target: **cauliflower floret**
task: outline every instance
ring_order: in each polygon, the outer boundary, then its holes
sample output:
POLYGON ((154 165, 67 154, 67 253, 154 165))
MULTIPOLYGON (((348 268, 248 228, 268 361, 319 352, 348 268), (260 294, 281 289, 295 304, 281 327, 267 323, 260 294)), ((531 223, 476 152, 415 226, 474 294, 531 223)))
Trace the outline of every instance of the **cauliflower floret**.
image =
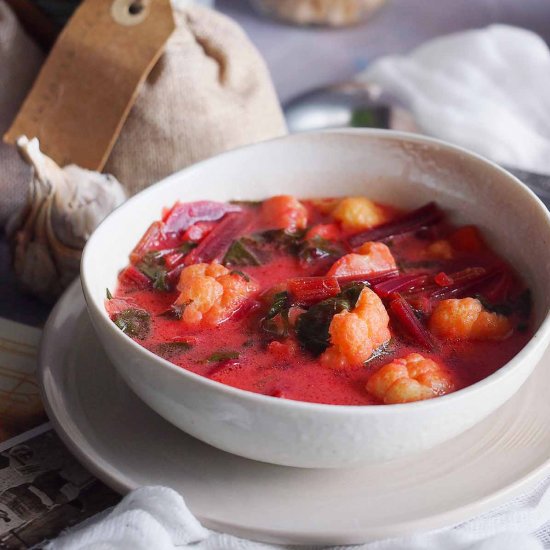
POLYGON ((186 267, 182 270, 178 284, 177 289, 181 291, 189 282, 196 278, 208 276, 211 277, 216 278, 229 272, 227 268, 218 263, 198 263, 186 267))
POLYGON ((432 332, 439 336, 450 339, 479 340, 503 340, 511 334, 512 327, 508 317, 486 311, 478 299, 471 298, 441 300, 436 306, 430 318, 429 327, 432 332))
POLYGON ((339 202, 332 212, 332 216, 337 220, 341 222, 344 229, 350 231, 358 231, 368 229, 387 221, 383 210, 372 201, 364 197, 350 197, 344 199, 339 202))
POLYGON ((327 274, 329 276, 345 276, 362 274, 366 275, 374 273, 397 269, 396 263, 389 248, 385 244, 378 242, 366 242, 358 249, 356 253, 347 254, 335 262, 327 274))
POLYGON ((225 267, 220 264, 214 263, 209 264, 201 263, 185 267, 182 271, 177 288, 180 292, 175 304, 183 307, 182 316, 182 321, 190 325, 204 324, 214 326, 229 318, 239 307, 245 299, 258 289, 257 283, 251 279, 247 280, 241 275, 237 273, 232 273, 225 267))
POLYGON ((388 404, 412 402, 431 398, 448 393, 453 390, 453 385, 449 376, 436 362, 417 353, 413 353, 403 358, 396 359, 385 365, 369 378, 366 387, 367 391, 381 401, 388 404))
POLYGON ((292 230, 303 229, 307 226, 308 216, 307 210, 304 205, 299 202, 295 197, 287 195, 273 196, 262 203, 262 215, 266 224, 271 227, 276 228, 282 228, 292 230))
POLYGON ((332 368, 346 368, 359 366, 370 358, 374 349, 388 341, 391 336, 388 326, 389 318, 380 298, 368 288, 363 289, 355 307, 352 311, 345 311, 335 315, 332 320, 329 329, 331 345, 321 356, 322 364, 332 368))

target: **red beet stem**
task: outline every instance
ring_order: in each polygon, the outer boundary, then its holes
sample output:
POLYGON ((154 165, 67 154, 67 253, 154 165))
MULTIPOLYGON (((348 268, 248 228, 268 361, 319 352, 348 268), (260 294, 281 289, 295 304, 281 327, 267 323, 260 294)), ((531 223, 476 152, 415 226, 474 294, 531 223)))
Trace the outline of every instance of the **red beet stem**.
POLYGON ((207 236, 201 241, 199 245, 186 256, 185 261, 186 265, 205 262, 221 261, 234 239, 240 236, 246 229, 250 222, 249 216, 241 212, 228 213, 207 236))
POLYGON ((176 267, 169 271, 168 272, 166 277, 168 282, 170 286, 174 287, 177 286, 180 276, 181 273, 185 266, 185 263, 181 263, 176 266, 176 267))
POLYGON ((131 263, 135 264, 142 260, 143 257, 152 247, 157 246, 162 238, 162 223, 157 221, 151 224, 132 251, 130 255, 130 259, 131 263))
POLYGON ((491 281, 491 285, 486 284, 488 281, 483 281, 484 283, 483 293, 486 299, 493 303, 499 303, 504 302, 508 299, 512 282, 509 273, 505 271, 495 272, 494 277, 491 281))
POLYGON ((165 233, 162 222, 156 222, 151 224, 131 253, 130 258, 131 263, 136 264, 140 262, 148 252, 155 251, 161 255, 165 255, 180 245, 181 241, 180 237, 175 233, 165 233))
POLYGON ((245 318, 261 307, 261 303, 257 300, 253 299, 248 299, 235 311, 231 317, 234 320, 240 320, 245 318))
POLYGON ((429 293, 430 298, 437 299, 445 299, 462 295, 467 291, 495 277, 495 271, 488 272, 483 268, 477 268, 475 267, 466 269, 460 272, 449 275, 454 282, 446 287, 441 287, 435 284, 429 293))
POLYGON ((165 255, 164 258, 164 264, 169 271, 173 269, 182 263, 184 259, 186 254, 182 252, 176 250, 165 255))
POLYGON ((426 274, 411 274, 390 278, 375 285, 373 289, 380 297, 385 298, 396 292, 406 292, 424 285, 429 280, 429 276, 426 274))
POLYGON ((444 272, 440 272, 434 276, 434 282, 438 285, 442 287, 446 287, 452 284, 453 284, 454 280, 448 275, 444 272))
POLYGON ((443 218, 443 213, 435 202, 430 202, 422 207, 406 214, 398 219, 354 235, 349 238, 349 244, 355 248, 368 241, 377 241, 405 233, 411 232, 438 222, 443 218))
POLYGON ((287 288, 289 292, 297 302, 306 304, 317 302, 340 294, 340 286, 337 277, 300 277, 287 280, 287 288))
POLYGON ((420 345, 427 349, 432 350, 434 346, 431 336, 416 316, 412 308, 404 298, 400 294, 395 294, 389 304, 389 310, 397 320, 404 331, 420 345))
POLYGON ((399 271, 396 269, 376 273, 356 274, 336 277, 340 285, 344 285, 350 283, 357 282, 361 282, 369 284, 371 286, 373 286, 396 277, 399 275, 399 271))
POLYGON ((460 295, 494 276, 493 272, 487 272, 486 268, 478 267, 471 267, 445 276, 453 282, 442 287, 435 279, 438 274, 433 277, 427 277, 426 283, 412 287, 404 286, 397 290, 409 299, 416 299, 420 297, 431 299, 442 299, 460 295))

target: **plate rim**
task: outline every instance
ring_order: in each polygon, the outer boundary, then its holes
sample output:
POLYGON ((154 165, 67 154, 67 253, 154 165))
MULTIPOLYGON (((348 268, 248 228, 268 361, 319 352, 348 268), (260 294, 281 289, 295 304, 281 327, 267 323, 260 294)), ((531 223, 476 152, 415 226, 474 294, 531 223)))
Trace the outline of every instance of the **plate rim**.
MULTIPOLYGON (((513 498, 528 491, 550 472, 550 455, 546 460, 523 476, 495 491, 470 503, 431 516, 402 521, 392 525, 392 534, 387 533, 387 528, 367 527, 347 528, 345 533, 335 531, 329 527, 315 532, 295 530, 291 533, 277 528, 268 528, 256 529, 250 525, 244 525, 229 521, 222 521, 200 514, 195 517, 207 528, 232 535, 266 543, 305 545, 317 544, 334 545, 361 544, 378 540, 408 536, 417 533, 452 527, 493 509, 513 498)), ((56 400, 47 376, 56 367, 46 360, 50 347, 56 348, 55 340, 57 320, 76 308, 74 302, 80 299, 82 303, 81 312, 85 311, 86 307, 79 279, 76 279, 63 294, 54 307, 45 325, 39 347, 37 375, 44 407, 53 427, 60 438, 74 456, 95 476, 118 493, 125 494, 138 486, 117 467, 110 464, 97 452, 73 419, 65 426, 58 413, 56 400)), ((67 401, 63 400, 61 406, 68 413, 67 401)), ((57 369, 64 365, 64 361, 58 361, 57 369)))

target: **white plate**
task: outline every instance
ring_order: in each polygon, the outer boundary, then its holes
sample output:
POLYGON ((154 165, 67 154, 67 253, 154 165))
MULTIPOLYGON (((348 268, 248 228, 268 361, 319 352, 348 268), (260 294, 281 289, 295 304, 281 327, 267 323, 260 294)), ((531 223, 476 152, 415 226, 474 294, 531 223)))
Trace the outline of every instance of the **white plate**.
POLYGON ((550 401, 547 390, 550 382, 550 351, 546 352, 543 362, 516 396, 489 418, 459 437, 428 452, 383 464, 347 470, 309 470, 269 465, 234 456, 206 445, 178 430, 143 404, 120 379, 101 348, 89 322, 79 284, 75 283, 58 303, 46 326, 40 352, 40 375, 46 409, 59 434, 75 455, 97 476, 116 490, 124 492, 142 485, 157 484, 171 486, 182 494, 193 513, 209 528, 268 542, 307 544, 351 544, 436 528, 463 521, 496 505, 522 491, 549 471, 550 443, 550 401))

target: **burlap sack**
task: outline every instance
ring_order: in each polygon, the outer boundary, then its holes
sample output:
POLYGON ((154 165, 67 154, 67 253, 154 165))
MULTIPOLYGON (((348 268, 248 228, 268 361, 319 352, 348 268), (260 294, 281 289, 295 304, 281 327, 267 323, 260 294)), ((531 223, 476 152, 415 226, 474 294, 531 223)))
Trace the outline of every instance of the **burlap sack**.
MULTIPOLYGON (((113 174, 132 193, 192 163, 228 149, 283 134, 286 130, 282 114, 266 68, 259 55, 239 27, 224 16, 205 8, 187 6, 175 11, 177 27, 162 56, 143 86, 115 145, 105 170, 113 174)), ((35 141, 20 140, 22 153, 34 168, 33 184, 28 170, 2 183, 3 189, 11 193, 9 211, 17 211, 16 201, 23 206, 25 190, 31 189, 25 205, 8 224, 7 233, 13 251, 14 267, 19 280, 25 289, 47 300, 54 299, 77 273, 81 249, 88 235, 102 218, 123 200, 124 194, 115 180, 72 166, 62 169, 41 153, 35 141)), ((25 53, 12 40, 7 57, 0 66, 0 74, 8 66, 11 78, 17 76, 17 68, 24 66, 25 53)), ((39 64, 35 62, 25 74, 24 86, 17 88, 16 98, 6 107, 11 108, 6 124, 10 122, 39 64)), ((21 168, 21 161, 15 157, 15 148, 2 147, 10 155, 9 166, 21 168)), ((15 21, 8 11, 9 23, 16 29, 15 21)), ((0 38, 6 36, 0 26, 0 38)))
POLYGON ((0 191, 2 195, 0 199, 0 227, 4 224, 10 214, 14 212, 23 202, 26 196, 31 170, 19 156, 14 147, 4 144, 1 140, 1 136, 7 130, 26 95, 43 60, 43 56, 39 49, 24 32, 13 14, 4 1, 0 0, 0 191))
POLYGON ((284 134, 286 130, 282 113, 265 64, 255 48, 238 25, 220 13, 197 6, 174 10, 177 28, 169 40, 164 53, 142 88, 110 156, 104 171, 112 173, 133 193, 166 176, 193 163, 229 149, 284 134))

